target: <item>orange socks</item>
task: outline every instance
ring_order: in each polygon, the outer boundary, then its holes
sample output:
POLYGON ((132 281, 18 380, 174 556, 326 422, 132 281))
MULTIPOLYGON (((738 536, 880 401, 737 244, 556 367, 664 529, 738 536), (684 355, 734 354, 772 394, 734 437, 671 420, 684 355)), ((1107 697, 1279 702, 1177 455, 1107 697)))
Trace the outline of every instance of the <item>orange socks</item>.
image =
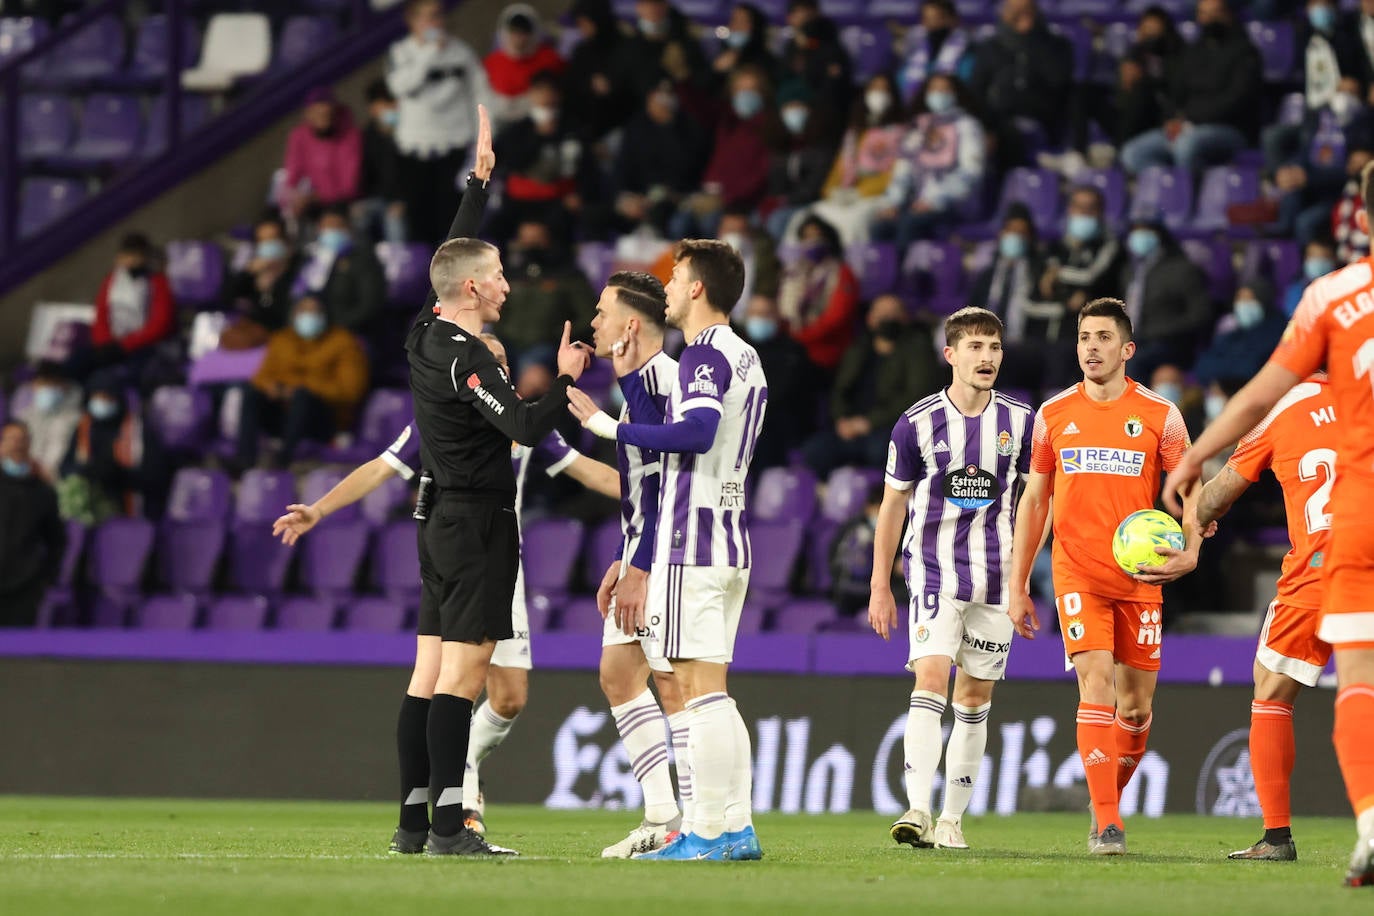
POLYGON ((1152 714, 1142 723, 1135 723, 1126 721, 1117 716, 1114 721, 1117 758, 1117 774, 1116 781, 1118 797, 1133 776, 1139 762, 1145 754, 1152 718, 1152 714))
POLYGON ((1251 707, 1251 724, 1249 738, 1250 761, 1257 795, 1262 810, 1265 830, 1291 827, 1290 783, 1296 755, 1293 723, 1293 706, 1282 702, 1254 700, 1251 707))
POLYGON ((1114 725, 1115 707, 1079 702, 1077 713, 1077 745, 1082 758, 1087 782, 1099 831, 1111 824, 1122 825, 1122 820, 1118 811, 1117 766, 1117 737, 1114 725))
POLYGON ((1340 690, 1335 701, 1335 722, 1333 742, 1352 806, 1357 817, 1374 806, 1374 741, 1370 740, 1374 732, 1374 684, 1352 684, 1340 690))

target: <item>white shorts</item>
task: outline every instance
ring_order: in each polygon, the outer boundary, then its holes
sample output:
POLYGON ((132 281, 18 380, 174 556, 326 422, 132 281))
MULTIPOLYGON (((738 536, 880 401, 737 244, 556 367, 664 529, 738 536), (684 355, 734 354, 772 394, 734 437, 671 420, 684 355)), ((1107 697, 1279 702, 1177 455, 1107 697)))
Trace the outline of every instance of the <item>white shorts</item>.
MULTIPOLYGON (((610 604, 610 611, 604 621, 602 647, 639 644, 644 651, 651 670, 662 673, 672 673, 672 667, 665 658, 655 658, 649 654, 647 643, 651 633, 647 627, 632 635, 625 635, 615 621, 615 599, 613 595, 610 604)), ((633 544, 626 538, 622 556, 627 557, 632 556, 633 544)), ((622 559, 620 566, 622 580, 629 567, 629 560, 622 559)))
POLYGON ((646 610, 650 632, 645 648, 647 658, 681 659, 726 664, 733 662, 733 650, 749 580, 749 570, 730 567, 702 567, 671 564, 656 564, 650 575, 646 610))
POLYGON ((910 653, 907 669, 913 672, 918 659, 934 656, 949 656, 967 675, 984 680, 1001 680, 1004 675, 1014 628, 1004 606, 954 600, 942 595, 938 597, 916 593, 912 598, 909 610, 910 653), (936 603, 934 609, 922 606, 933 597, 936 603))
POLYGON ((491 657, 490 664, 498 667, 527 670, 532 670, 531 641, 522 562, 517 577, 511 611, 513 638, 498 641, 491 657))

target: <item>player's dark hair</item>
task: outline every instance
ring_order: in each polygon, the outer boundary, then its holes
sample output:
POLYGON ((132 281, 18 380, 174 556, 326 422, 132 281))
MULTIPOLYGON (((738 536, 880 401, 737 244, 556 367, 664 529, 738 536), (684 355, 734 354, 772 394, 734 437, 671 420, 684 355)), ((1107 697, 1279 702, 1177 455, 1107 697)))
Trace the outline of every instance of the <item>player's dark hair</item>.
POLYGON ((1003 322, 996 314, 984 308, 970 306, 959 309, 947 317, 944 323, 945 343, 951 348, 956 347, 960 339, 966 336, 979 335, 1002 337, 1004 333, 1003 322))
POLYGON ((607 286, 616 289, 619 302, 661 332, 666 329, 666 298, 663 285, 656 277, 645 272, 635 271, 619 271, 612 274, 607 281, 607 286))
POLYGON ((744 288, 745 270, 742 258, 728 243, 713 239, 687 239, 678 244, 675 254, 675 263, 689 260, 689 268, 694 280, 701 282, 705 290, 705 299, 712 309, 721 314, 728 315, 738 301, 744 288))
POLYGON ((129 254, 149 258, 153 253, 153 245, 147 236, 140 232, 132 232, 125 235, 121 240, 118 251, 122 254, 129 254))
POLYGON ((528 85, 528 90, 540 87, 551 89, 558 93, 561 97, 563 93, 563 84, 561 79, 552 69, 542 69, 532 76, 528 85))
POLYGON ((1123 338, 1123 343, 1133 341, 1133 327, 1124 302, 1119 299, 1108 297, 1103 297, 1087 302, 1079 312, 1078 323, 1080 327, 1084 318, 1101 317, 1111 319, 1116 325, 1123 338))

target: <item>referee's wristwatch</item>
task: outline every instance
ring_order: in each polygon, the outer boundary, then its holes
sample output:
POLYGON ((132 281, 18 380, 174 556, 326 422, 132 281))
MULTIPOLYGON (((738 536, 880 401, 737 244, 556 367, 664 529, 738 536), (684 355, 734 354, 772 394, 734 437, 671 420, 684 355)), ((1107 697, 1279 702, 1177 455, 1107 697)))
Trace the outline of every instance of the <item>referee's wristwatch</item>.
POLYGON ((475 184, 480 184, 481 188, 485 190, 489 184, 489 179, 485 180, 480 179, 476 176, 475 171, 470 170, 467 175, 465 181, 465 186, 471 186, 475 184))

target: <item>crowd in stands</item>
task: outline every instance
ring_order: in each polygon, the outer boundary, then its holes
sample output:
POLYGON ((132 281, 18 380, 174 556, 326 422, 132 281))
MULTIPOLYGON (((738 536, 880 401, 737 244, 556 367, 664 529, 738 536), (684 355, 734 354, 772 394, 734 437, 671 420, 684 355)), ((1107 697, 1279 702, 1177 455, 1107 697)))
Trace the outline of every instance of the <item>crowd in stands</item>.
MULTIPOLYGON (((773 392, 757 468, 805 468, 820 482, 842 467, 882 468, 890 428, 902 410, 946 380, 937 319, 961 304, 988 307, 1007 325, 1001 386, 1033 401, 1076 381, 1074 314, 1090 299, 1110 295, 1127 301, 1139 346, 1130 373, 1180 405, 1195 433, 1264 362, 1308 282, 1368 252, 1355 177, 1374 151, 1374 0, 1204 0, 1094 16, 1055 16, 1032 0, 1006 0, 964 17, 952 0, 923 0, 917 21, 883 23, 877 50, 849 40, 876 30, 825 16, 818 0, 730 7, 719 22, 693 23, 666 0, 635 0, 629 21, 607 0, 575 0, 559 31, 524 3, 504 9, 495 35, 472 44, 449 31, 439 2, 406 3, 408 30, 355 113, 325 86, 306 95, 261 220, 241 232, 218 296, 197 311, 222 313, 214 326, 220 352, 263 352, 252 377, 212 389, 221 413, 236 417, 207 456, 167 450, 141 412, 159 385, 183 383, 189 313, 174 300, 157 246, 138 233, 123 240, 109 276, 91 287, 97 314, 89 338, 62 360, 28 368, 26 473, 57 485, 63 518, 94 522, 117 514, 161 512, 172 468, 191 460, 219 464, 236 474, 258 465, 280 468, 347 448, 372 389, 404 387, 398 331, 419 300, 399 301, 377 244, 432 246, 446 234, 476 131, 476 105, 487 105, 496 128, 496 197, 483 234, 499 244, 511 290, 499 328, 522 396, 537 397, 553 379, 552 343, 567 320, 585 336, 599 284, 613 265, 667 272, 673 239, 698 235, 725 238, 745 257, 748 279, 733 318, 759 352, 773 392), (1193 219, 1218 182, 1242 183, 1251 175, 1253 195, 1223 197, 1218 224, 1193 219), (1256 47, 1253 23, 1284 23, 1291 48, 1256 47), (953 294, 923 258, 953 250, 953 294), (1019 193, 1033 179, 1045 194, 1019 193), (1277 72, 1267 54, 1292 64, 1277 72)), ((859 556, 863 512, 834 544, 835 556, 859 556)), ((566 488, 533 506, 568 512, 566 488)))

